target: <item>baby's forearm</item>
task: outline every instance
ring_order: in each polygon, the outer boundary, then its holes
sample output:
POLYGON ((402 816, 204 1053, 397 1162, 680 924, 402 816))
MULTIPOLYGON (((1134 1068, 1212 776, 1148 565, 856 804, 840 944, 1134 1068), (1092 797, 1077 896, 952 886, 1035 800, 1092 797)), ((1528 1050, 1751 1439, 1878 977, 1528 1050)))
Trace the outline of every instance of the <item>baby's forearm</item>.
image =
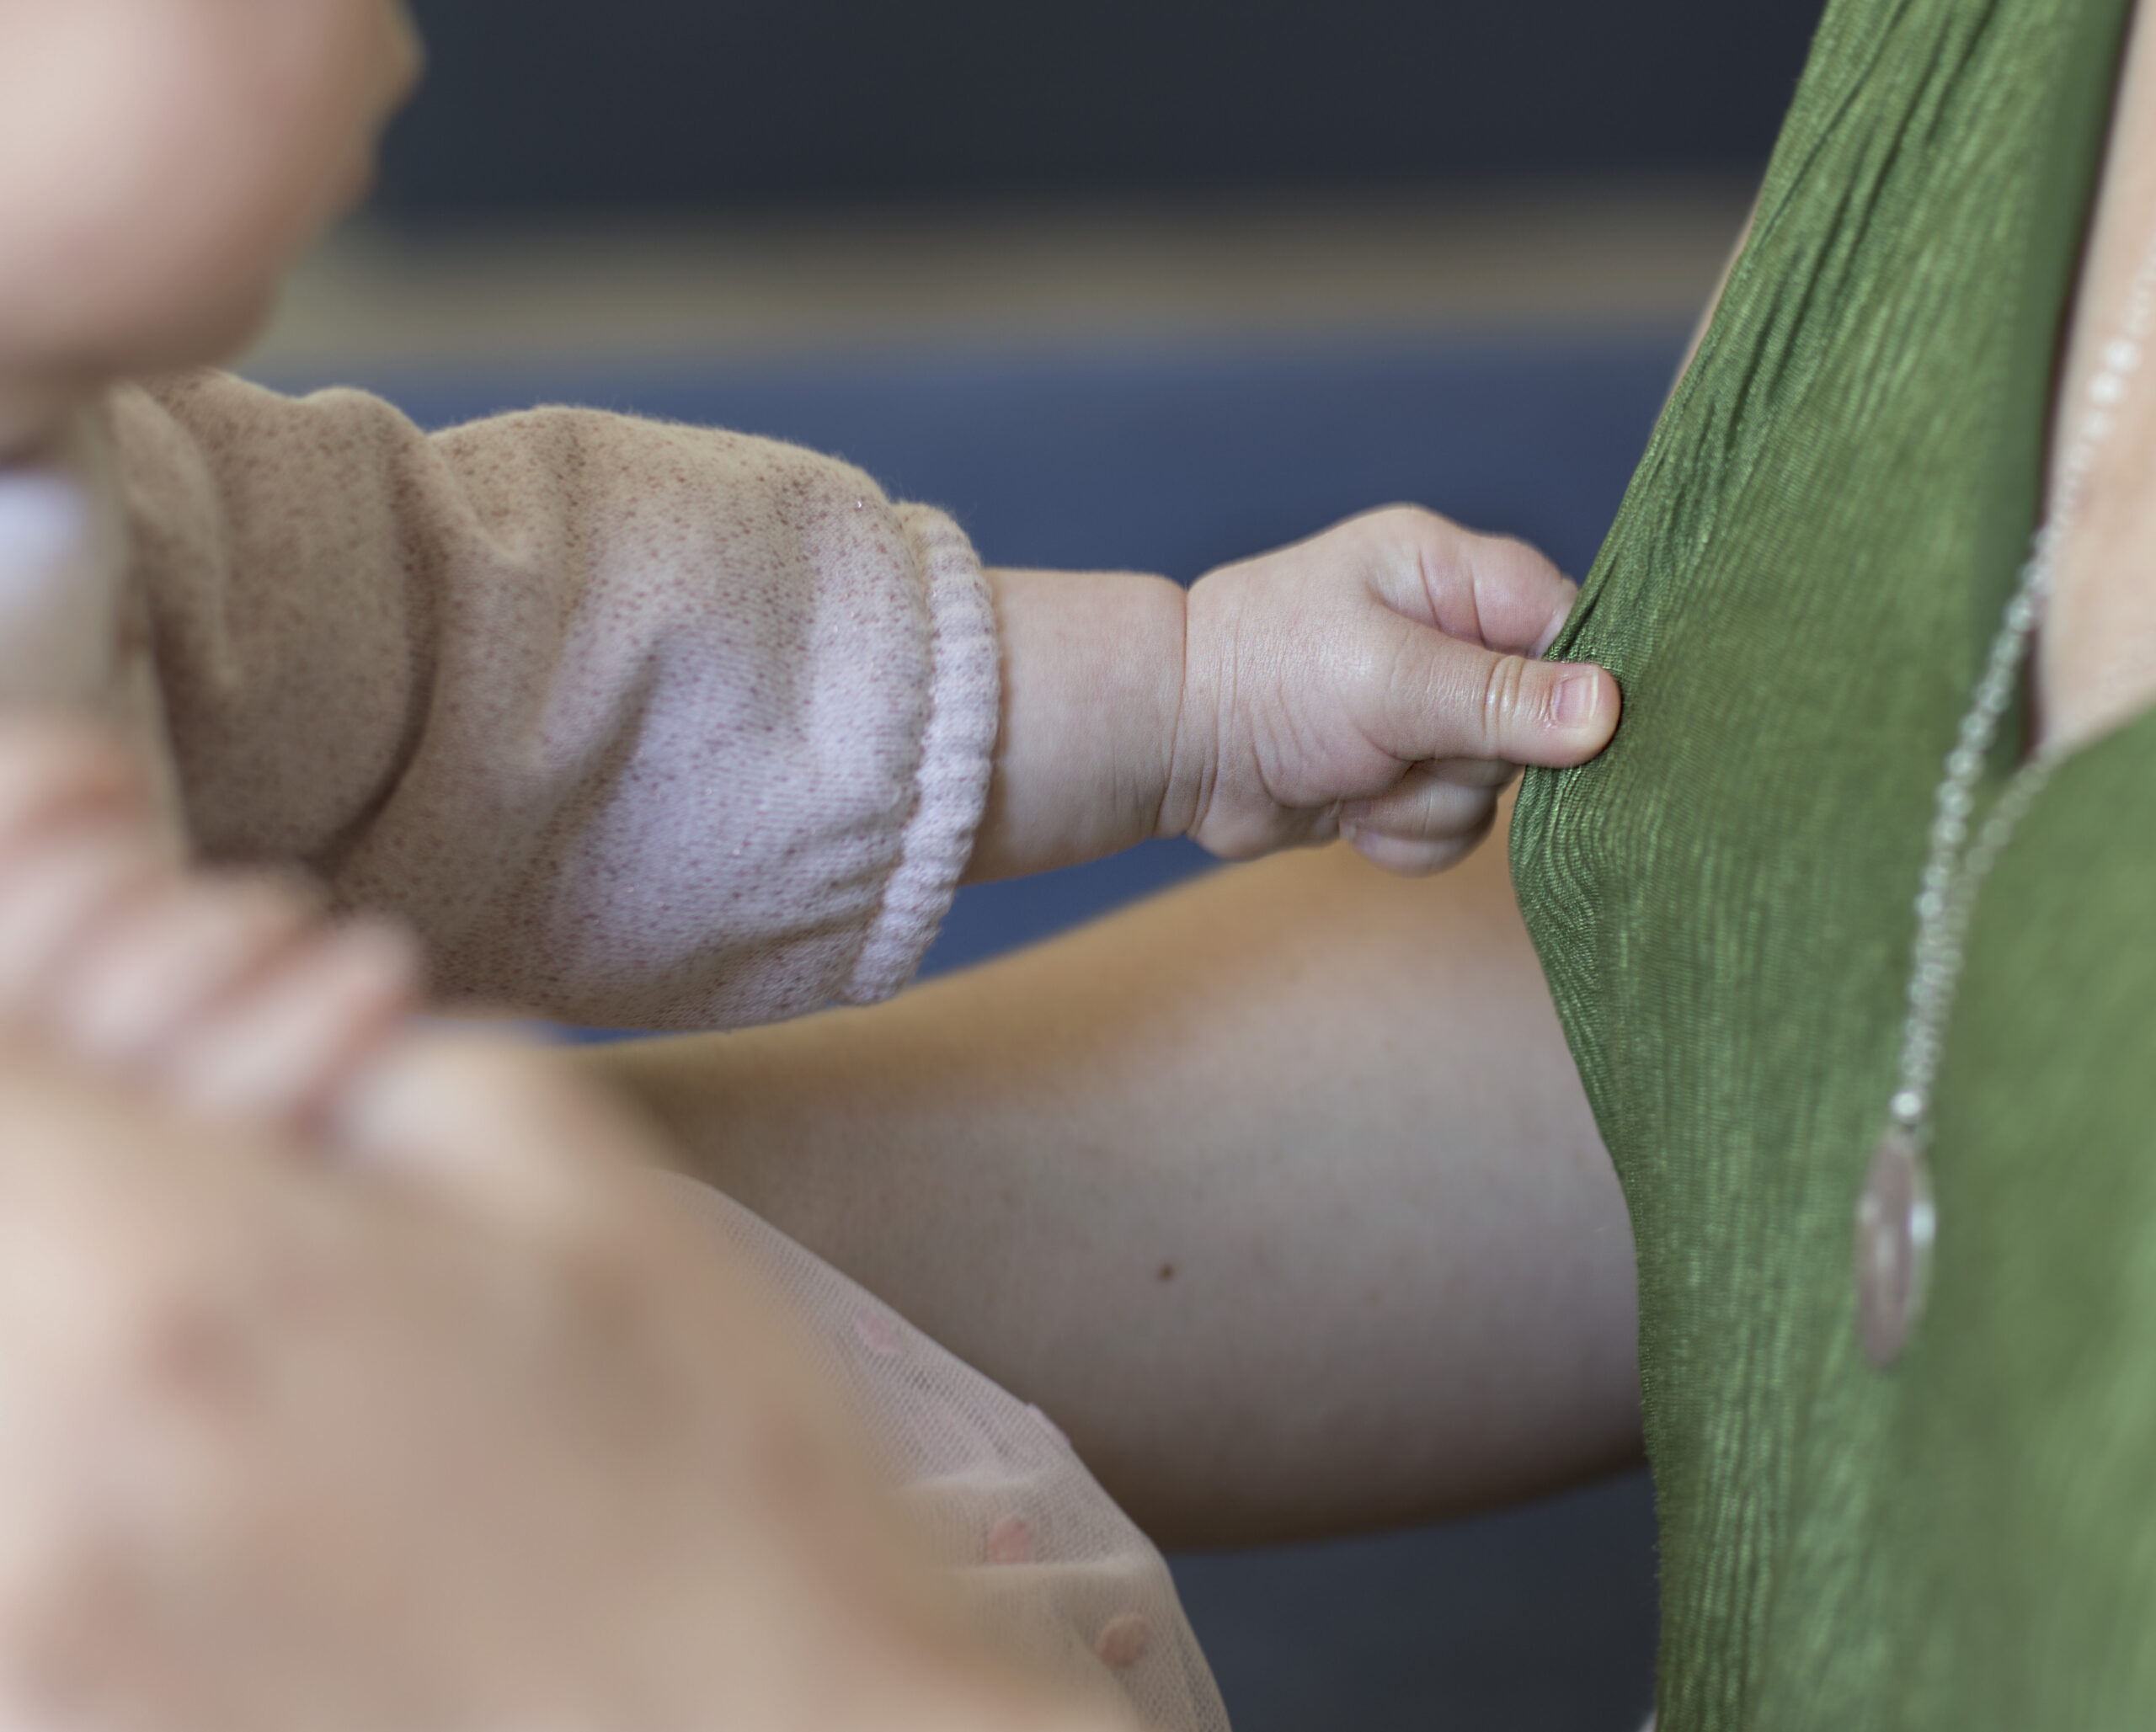
POLYGON ((1003 657, 1002 711, 990 797, 966 876, 974 883, 1025 875, 1102 857, 1160 833, 1182 699, 1186 611, 1183 589, 1164 578, 1139 573, 991 569, 986 573, 994 598, 1003 657))

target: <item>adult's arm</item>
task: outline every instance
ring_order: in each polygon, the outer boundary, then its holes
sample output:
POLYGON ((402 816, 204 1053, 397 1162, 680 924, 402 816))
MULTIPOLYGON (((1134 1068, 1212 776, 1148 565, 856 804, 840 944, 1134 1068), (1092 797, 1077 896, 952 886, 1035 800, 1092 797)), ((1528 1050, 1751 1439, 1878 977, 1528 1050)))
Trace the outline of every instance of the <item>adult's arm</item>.
POLYGON ((1501 847, 1444 878, 1394 880, 1338 848, 1227 870, 1037 950, 913 991, 889 1005, 762 1030, 642 1044, 592 1055, 672 1129, 693 1169, 861 1281, 976 1367, 1059 1420, 1112 1494, 1166 1543, 1246 1543, 1436 1517, 1533 1493, 1628 1461, 1638 1452, 1633 1255, 1628 1220, 1514 905, 1501 847))

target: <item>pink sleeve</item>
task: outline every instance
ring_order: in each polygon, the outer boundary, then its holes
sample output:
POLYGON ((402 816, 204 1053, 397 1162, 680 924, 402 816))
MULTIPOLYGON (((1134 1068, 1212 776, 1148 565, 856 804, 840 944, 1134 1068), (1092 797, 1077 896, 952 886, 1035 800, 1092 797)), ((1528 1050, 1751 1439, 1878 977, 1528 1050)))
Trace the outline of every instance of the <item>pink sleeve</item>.
POLYGON ((655 1028, 739 1025, 889 994, 911 975, 950 902, 986 797, 999 701, 994 618, 977 559, 958 527, 932 509, 894 505, 859 472, 797 448, 738 435, 567 409, 536 409, 426 437, 382 402, 347 391, 289 401, 224 376, 197 375, 117 394, 114 419, 131 532, 189 827, 209 858, 303 861, 348 902, 399 913, 430 943, 446 990, 598 1024, 655 1028))

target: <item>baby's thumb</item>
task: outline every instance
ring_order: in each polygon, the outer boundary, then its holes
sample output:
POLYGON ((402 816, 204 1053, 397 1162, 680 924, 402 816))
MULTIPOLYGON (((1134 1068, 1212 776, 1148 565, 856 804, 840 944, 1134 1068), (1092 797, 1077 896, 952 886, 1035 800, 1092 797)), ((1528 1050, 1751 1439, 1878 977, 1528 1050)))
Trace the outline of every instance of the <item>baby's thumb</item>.
POLYGON ((1422 629, 1409 664, 1420 662, 1420 672, 1396 680, 1387 709, 1394 738, 1386 743, 1393 755, 1409 762, 1466 758, 1546 767, 1567 767, 1591 760, 1608 745, 1618 725, 1622 698, 1614 677, 1592 663, 1550 663, 1493 652, 1422 629))

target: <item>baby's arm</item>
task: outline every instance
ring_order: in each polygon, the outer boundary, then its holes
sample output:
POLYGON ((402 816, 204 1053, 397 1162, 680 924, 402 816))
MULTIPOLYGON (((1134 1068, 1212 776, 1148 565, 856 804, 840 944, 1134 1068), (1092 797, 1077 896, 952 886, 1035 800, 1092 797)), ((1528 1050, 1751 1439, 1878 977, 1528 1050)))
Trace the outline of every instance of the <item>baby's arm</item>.
POLYGON ((939 512, 895 504, 844 464, 766 440, 573 410, 541 410, 427 436, 379 400, 344 392, 293 402, 213 374, 115 394, 116 440, 182 793, 195 840, 211 860, 301 861, 346 903, 398 914, 422 935, 445 990, 613 1026, 727 1026, 888 994, 911 975, 958 880, 985 798, 997 713, 994 623, 986 588, 965 537, 939 512))
POLYGON ((117 443, 182 789, 195 835, 211 858, 302 861, 350 903, 399 914, 421 932, 446 989, 617 1026, 729 1026, 887 995, 910 977, 960 879, 1043 869, 1182 832, 1235 857, 1348 832, 1385 865, 1428 871, 1479 839, 1510 764, 1579 762, 1609 738, 1617 698, 1606 675, 1534 663, 1569 605, 1571 589, 1538 555, 1413 510, 1381 513, 1180 589, 1155 577, 1001 573, 986 581, 963 535, 939 512, 892 504, 858 471, 771 441, 575 411, 542 410, 427 437, 380 401, 344 392, 293 402, 213 374, 116 395, 117 443))

